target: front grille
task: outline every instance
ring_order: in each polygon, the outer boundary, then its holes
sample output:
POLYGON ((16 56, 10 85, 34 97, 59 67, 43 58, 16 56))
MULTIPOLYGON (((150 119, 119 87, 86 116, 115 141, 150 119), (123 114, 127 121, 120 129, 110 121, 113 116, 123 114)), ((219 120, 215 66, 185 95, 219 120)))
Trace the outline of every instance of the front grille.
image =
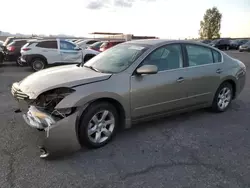
POLYGON ((30 97, 28 95, 24 93, 19 89, 18 88, 16 83, 15 83, 12 85, 11 92, 14 97, 15 98, 19 100, 22 100, 27 99, 30 97))

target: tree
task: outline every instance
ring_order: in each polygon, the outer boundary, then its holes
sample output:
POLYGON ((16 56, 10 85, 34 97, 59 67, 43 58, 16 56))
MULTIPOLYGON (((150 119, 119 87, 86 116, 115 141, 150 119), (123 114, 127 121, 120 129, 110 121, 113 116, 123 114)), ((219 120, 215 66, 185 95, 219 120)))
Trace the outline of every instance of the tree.
POLYGON ((203 19, 204 20, 200 21, 200 27, 199 34, 201 39, 207 39, 220 38, 221 21, 222 15, 217 8, 218 7, 214 7, 210 9, 207 9, 203 17, 203 19))

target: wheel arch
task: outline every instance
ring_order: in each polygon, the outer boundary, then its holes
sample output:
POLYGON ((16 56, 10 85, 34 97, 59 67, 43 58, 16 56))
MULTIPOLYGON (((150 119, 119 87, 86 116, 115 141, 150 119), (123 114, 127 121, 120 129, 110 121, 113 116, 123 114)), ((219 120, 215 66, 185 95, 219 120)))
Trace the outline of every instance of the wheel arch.
POLYGON ((118 114, 120 118, 119 119, 119 123, 118 127, 119 129, 123 129, 125 126, 125 121, 126 115, 125 110, 121 103, 117 100, 113 98, 108 97, 105 97, 101 98, 95 99, 86 104, 81 107, 80 108, 80 109, 77 116, 75 125, 77 137, 79 140, 79 128, 81 124, 81 120, 84 115, 84 113, 91 104, 96 103, 107 102, 113 105, 117 111, 118 114))
POLYGON ((30 62, 34 61, 36 59, 42 59, 47 65, 48 63, 47 58, 44 56, 40 54, 35 54, 31 56, 31 58, 30 62))

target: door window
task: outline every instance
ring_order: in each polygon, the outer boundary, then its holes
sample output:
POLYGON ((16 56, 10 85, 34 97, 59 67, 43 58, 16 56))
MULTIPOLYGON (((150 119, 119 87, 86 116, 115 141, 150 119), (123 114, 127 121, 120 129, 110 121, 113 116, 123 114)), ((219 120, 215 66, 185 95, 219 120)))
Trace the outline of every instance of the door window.
POLYGON ((66 41, 60 41, 60 49, 63 50, 75 50, 76 45, 73 44, 66 41))
POLYGON ((183 61, 182 54, 181 45, 177 44, 173 44, 158 48, 149 55, 146 58, 143 62, 142 65, 154 65, 158 67, 158 71, 161 71, 175 69, 183 67, 183 61))
POLYGON ((189 66, 196 66, 209 64, 213 63, 213 59, 212 50, 209 48, 197 45, 195 45, 187 44, 186 46, 189 63, 189 66))
POLYGON ((44 41, 40 42, 36 45, 37 47, 46 48, 53 49, 57 49, 57 41, 44 41))

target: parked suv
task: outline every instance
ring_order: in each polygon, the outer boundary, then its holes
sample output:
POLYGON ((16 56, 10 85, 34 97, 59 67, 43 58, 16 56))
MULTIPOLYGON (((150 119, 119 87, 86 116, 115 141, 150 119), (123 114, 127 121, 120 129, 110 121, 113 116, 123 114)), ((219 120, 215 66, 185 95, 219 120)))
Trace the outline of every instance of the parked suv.
POLYGON ((221 50, 229 50, 230 48, 230 40, 228 39, 217 39, 213 41, 209 44, 212 46, 217 48, 221 50))
POLYGON ((126 41, 105 41, 100 47, 100 51, 102 52, 118 44, 125 42, 126 41))
POLYGON ((73 43, 65 40, 56 39, 52 39, 50 40, 33 40, 29 41, 26 45, 22 47, 21 52, 21 61, 31 66, 34 71, 38 71, 43 69, 50 65, 63 64, 71 64, 85 62, 87 61, 96 55, 100 53, 98 52, 93 50, 87 49, 83 50, 73 43))
POLYGON ((22 64, 20 60, 21 53, 20 52, 20 51, 22 47, 23 46, 27 43, 27 39, 18 39, 20 40, 15 40, 9 44, 7 46, 5 50, 5 60, 10 61, 17 61, 15 62, 19 65, 23 65, 22 64))

